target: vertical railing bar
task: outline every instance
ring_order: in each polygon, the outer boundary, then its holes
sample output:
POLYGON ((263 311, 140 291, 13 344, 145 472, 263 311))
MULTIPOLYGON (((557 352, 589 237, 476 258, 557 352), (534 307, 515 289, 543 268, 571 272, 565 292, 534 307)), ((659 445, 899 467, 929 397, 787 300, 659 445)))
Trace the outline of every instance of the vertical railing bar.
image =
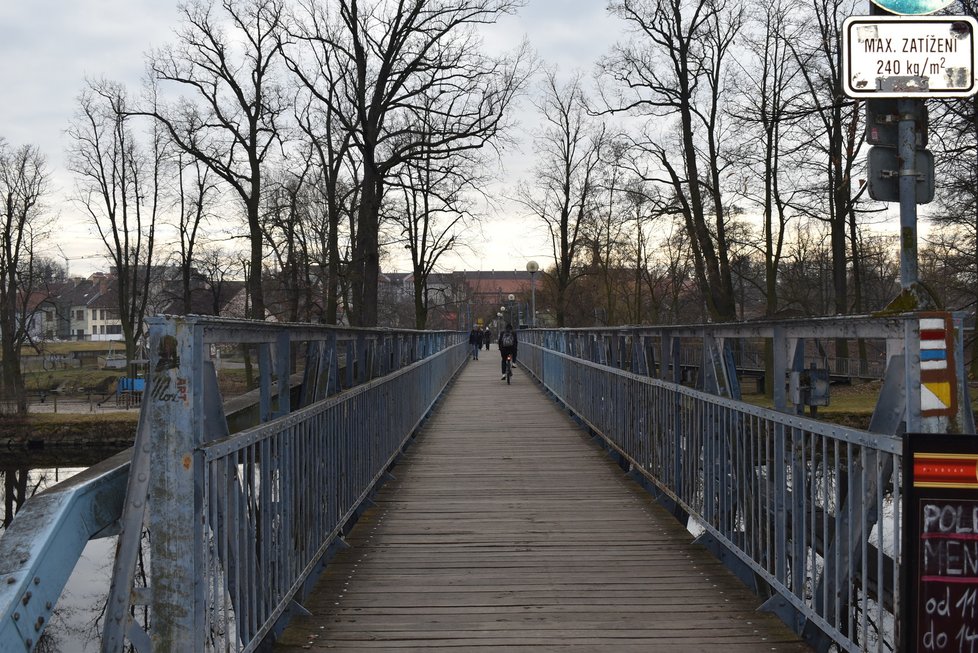
POLYGON ((885 591, 883 571, 885 551, 883 545, 883 533, 885 529, 884 502, 883 464, 882 455, 873 456, 877 462, 876 466, 877 480, 876 484, 877 510, 876 526, 877 534, 877 562, 876 579, 877 601, 877 650, 881 651, 884 640, 883 631, 884 620, 883 613, 885 601, 885 591))
MULTIPOLYGON (((862 644, 865 649, 868 642, 868 624, 869 620, 868 599, 868 549, 869 533, 865 507, 860 511, 860 544, 861 548, 860 565, 860 575, 862 586, 862 594, 860 602, 860 611, 862 615, 862 644)), ((863 488, 867 487, 868 475, 866 450, 865 446, 860 446, 861 471, 863 488)), ((864 506, 864 499, 860 497, 860 504, 864 506)))
MULTIPOLYGON (((842 498, 842 452, 840 443, 836 439, 835 444, 836 476, 835 485, 835 519, 836 541, 845 542, 849 535, 843 532, 843 515, 839 514, 843 505, 842 498)), ((832 562, 832 568, 834 575, 831 594, 833 598, 833 615, 835 615, 835 622, 833 626, 842 630, 842 606, 839 599, 841 581, 841 566, 839 562, 839 557, 842 553, 842 547, 837 547, 835 551, 835 558, 832 562)), ((830 591, 826 587, 826 592, 830 591)), ((848 475, 846 481, 848 484, 848 475)))
POLYGON ((266 439, 241 449, 240 480, 242 488, 234 493, 240 496, 241 504, 236 511, 239 532, 238 547, 238 564, 243 566, 238 575, 240 598, 236 603, 238 632, 247 632, 248 637, 242 640, 245 644, 250 638, 253 609, 254 581, 253 576, 256 572, 252 563, 260 557, 259 548, 265 540, 264 526, 271 513, 263 504, 266 492, 270 484, 265 477, 266 471, 270 456, 262 456, 259 464, 257 452, 265 445, 266 439))
MULTIPOLYGON (((903 534, 906 524, 901 521, 903 501, 901 490, 902 483, 907 481, 902 478, 903 470, 902 460, 894 460, 892 467, 893 513, 893 536, 894 550, 892 566, 893 586, 892 584, 893 601, 894 643, 902 641, 901 623, 900 616, 903 612, 902 606, 905 599, 902 595, 903 583, 901 562, 907 552, 902 550, 903 534)), ((903 625, 904 628, 910 625, 903 625)))
POLYGON ((254 557, 250 556, 254 564, 249 565, 249 577, 251 581, 249 585, 248 595, 251 600, 248 607, 248 639, 250 640, 258 629, 258 614, 260 602, 263 598, 258 593, 262 585, 262 577, 261 568, 267 560, 263 557, 259 558, 264 547, 268 546, 268 515, 267 505, 271 487, 270 471, 269 467, 272 463, 272 443, 266 439, 261 441, 260 449, 256 448, 252 460, 256 478, 252 491, 253 492, 252 505, 256 511, 255 518, 261 531, 261 548, 253 547, 255 551, 254 557), (257 460, 261 451, 261 461, 257 460))
POLYGON ((757 509, 756 501, 760 490, 758 442, 756 438, 756 420, 755 416, 748 414, 743 417, 743 422, 745 430, 744 439, 749 448, 748 467, 744 472, 750 475, 750 491, 744 498, 744 504, 750 515, 750 525, 745 519, 745 543, 749 544, 748 556, 758 564, 763 564, 760 554, 757 540, 760 530, 761 514, 757 509))
POLYGON ((243 500, 243 495, 247 488, 247 483, 241 483, 242 488, 238 488, 239 483, 238 479, 239 473, 243 481, 246 465, 246 451, 242 450, 240 454, 235 456, 245 463, 235 463, 234 478, 234 487, 231 494, 233 522, 228 533, 233 533, 234 541, 234 585, 232 607, 236 641, 241 641, 240 634, 245 618, 243 606, 243 586, 245 582, 243 571, 244 544, 245 538, 242 531, 244 527, 240 504, 243 500))
POLYGON ((265 597, 270 590, 264 582, 268 575, 268 550, 272 532, 271 523, 275 513, 274 506, 275 489, 277 472, 281 461, 278 456, 277 438, 273 437, 261 440, 261 447, 256 451, 255 463, 258 474, 258 484, 255 488, 255 499, 253 503, 257 510, 262 533, 261 538, 261 547, 256 548, 252 576, 252 591, 248 593, 254 597, 251 607, 250 635, 252 639, 260 624, 259 617, 264 607, 265 597))
POLYGON ((761 495, 762 486, 761 479, 761 444, 758 438, 760 431, 758 423, 760 419, 755 415, 746 415, 744 419, 748 429, 748 436, 750 440, 750 468, 752 493, 748 499, 751 511, 753 515, 754 528, 750 529, 751 558, 759 565, 764 566, 764 553, 761 548, 760 540, 763 532, 762 528, 761 495))
POLYGON ((222 502, 223 506, 223 527, 222 540, 225 582, 221 592, 223 608, 223 629, 227 650, 230 651, 232 632, 231 624, 233 612, 232 577, 235 571, 232 564, 230 541, 234 531, 234 514, 230 503, 232 474, 230 470, 234 458, 229 456, 222 459, 223 467, 223 473, 220 481, 223 492, 222 502))
MULTIPOLYGON (((854 631, 853 588, 853 583, 849 580, 846 582, 847 634, 851 636, 854 631)), ((847 532, 845 533, 846 539, 842 541, 848 550, 851 539, 851 531, 855 522, 854 507, 855 500, 845 501, 847 508, 847 532)), ((848 481, 850 485, 855 474, 854 464, 852 459, 853 455, 853 445, 847 442, 848 473, 848 481)), ((846 562, 847 566, 845 579, 851 579, 854 577, 853 571, 853 557, 849 551, 846 555, 846 562)))
POLYGON ((731 408, 728 412, 728 422, 731 435, 728 440, 728 448, 733 459, 731 466, 732 474, 730 481, 734 489, 732 493, 734 509, 732 530, 739 536, 738 545, 740 549, 749 552, 749 545, 747 531, 749 520, 748 515, 750 510, 749 499, 749 489, 751 485, 751 480, 748 475, 749 471, 750 453, 749 446, 746 440, 746 433, 742 432, 740 416, 738 412, 731 408))
POLYGON ((763 520, 764 528, 759 538, 759 549, 765 561, 764 569, 773 576, 775 571, 772 544, 774 521, 774 506, 772 494, 773 480, 772 473, 773 447, 771 423, 768 419, 757 417, 759 444, 759 454, 762 459, 759 463, 759 471, 763 471, 763 482, 758 498, 758 506, 759 514, 763 520))
POLYGON ((723 450, 722 463, 726 471, 723 479, 727 492, 728 513, 726 519, 726 527, 729 534, 728 538, 737 544, 738 548, 742 548, 743 544, 737 540, 737 521, 740 517, 739 505, 739 492, 741 483, 736 482, 739 466, 739 458, 737 454, 735 441, 736 435, 733 425, 732 415, 733 411, 723 406, 721 415, 723 427, 722 442, 723 450))
POLYGON ((263 342, 258 345, 259 371, 260 405, 260 421, 264 423, 270 420, 272 416, 271 401, 271 377, 272 371, 270 347, 269 343, 263 342))
MULTIPOLYGON (((808 433, 809 443, 809 454, 811 475, 810 488, 810 502, 806 568, 809 572, 805 575, 810 586, 806 590, 806 604, 814 605, 815 599, 815 586, 817 571, 817 553, 818 549, 817 542, 818 474, 817 435, 813 433, 808 433)), ((823 512, 823 521, 825 516, 823 512)))
MULTIPOLYGON (((830 504, 831 492, 830 478, 834 479, 836 484, 838 479, 837 468, 837 458, 832 458, 829 452, 829 438, 822 437, 822 447, 823 469, 822 499, 823 503, 822 538, 822 597, 821 606, 827 606, 827 592, 829 584, 827 575, 831 569, 828 553, 830 549, 829 530, 829 523, 833 516, 835 506, 830 504), (832 472, 830 472, 830 460, 832 460, 832 472)), ((833 440, 837 448, 838 439, 833 440)), ((812 597, 817 603, 817 597, 812 597)))

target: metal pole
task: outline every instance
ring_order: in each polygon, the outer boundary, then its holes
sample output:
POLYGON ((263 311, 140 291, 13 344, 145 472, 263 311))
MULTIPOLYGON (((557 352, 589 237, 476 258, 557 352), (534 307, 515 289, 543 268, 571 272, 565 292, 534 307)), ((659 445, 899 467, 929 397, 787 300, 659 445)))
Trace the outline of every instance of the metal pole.
POLYGON ((917 188, 916 151, 916 116, 922 114, 921 100, 907 99, 899 99, 898 104, 899 119, 898 130, 898 153, 900 162, 899 179, 900 213, 900 249, 901 253, 900 272, 901 286, 903 290, 908 290, 917 283, 918 276, 916 192, 917 188))
POLYGON ((531 318, 530 322, 533 329, 536 325, 535 322, 536 315, 535 302, 535 274, 531 272, 531 318))

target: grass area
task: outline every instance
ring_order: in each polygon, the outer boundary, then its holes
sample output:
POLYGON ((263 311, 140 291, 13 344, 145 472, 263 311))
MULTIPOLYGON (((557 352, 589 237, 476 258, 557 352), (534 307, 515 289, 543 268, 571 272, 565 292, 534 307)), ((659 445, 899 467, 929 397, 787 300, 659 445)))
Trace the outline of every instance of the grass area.
POLYGON ((134 424, 138 422, 139 410, 113 412, 109 411, 100 413, 60 413, 56 414, 48 413, 30 413, 27 419, 28 423, 38 426, 57 426, 62 425, 69 426, 89 424, 100 424, 109 422, 116 423, 130 423, 134 424))
MULTIPOLYGON (((25 388, 35 401, 37 394, 43 391, 50 392, 60 390, 62 396, 75 396, 91 394, 100 398, 115 391, 117 380, 127 375, 122 370, 98 369, 93 366, 72 369, 42 370, 24 372, 25 388)), ((244 369, 225 369, 219 370, 219 385, 225 399, 236 396, 248 391, 244 369)))
MULTIPOLYGON (((823 421, 835 423, 847 427, 864 429, 868 427, 881 390, 881 382, 871 382, 851 385, 832 385, 830 392, 830 402, 828 406, 819 406, 815 418, 823 421)), ((745 394, 742 398, 747 402, 758 406, 774 409, 773 399, 762 394, 745 394)), ((805 415, 810 416, 807 410, 805 415)))
MULTIPOLYGON (((64 341, 60 342, 44 341, 40 348, 43 354, 64 355, 77 351, 94 352, 102 352, 125 355, 125 347, 122 341, 64 341)), ((21 351, 22 356, 38 355, 33 346, 24 346, 21 351)))
MULTIPOLYGON (((882 383, 878 381, 851 385, 832 385, 830 393, 830 405, 819 407, 815 418, 852 427, 866 429, 874 411, 881 391, 882 383)), ((755 405, 773 409, 773 399, 761 394, 745 394, 742 400, 755 405)), ((973 387, 971 393, 973 410, 978 414, 978 394, 973 387)))
POLYGON ((105 370, 93 368, 80 368, 61 370, 25 372, 25 385, 29 392, 37 392, 42 390, 51 391, 60 387, 65 393, 91 392, 105 394, 114 390, 116 380, 126 375, 120 370, 105 370))

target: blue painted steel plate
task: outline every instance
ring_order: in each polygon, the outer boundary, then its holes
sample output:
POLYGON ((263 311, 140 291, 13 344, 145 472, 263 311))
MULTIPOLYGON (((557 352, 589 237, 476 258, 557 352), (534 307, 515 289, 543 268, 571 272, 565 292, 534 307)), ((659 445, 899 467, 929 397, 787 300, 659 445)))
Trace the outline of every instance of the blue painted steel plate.
POLYGON ((873 3, 883 9, 896 14, 905 15, 924 15, 936 12, 952 4, 953 0, 872 0, 873 3))

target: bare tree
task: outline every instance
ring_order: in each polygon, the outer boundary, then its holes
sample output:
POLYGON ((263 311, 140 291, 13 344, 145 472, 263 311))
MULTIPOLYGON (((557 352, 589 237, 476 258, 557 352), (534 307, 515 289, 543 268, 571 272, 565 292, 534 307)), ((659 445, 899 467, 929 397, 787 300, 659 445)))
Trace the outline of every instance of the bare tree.
POLYGON ((177 156, 175 163, 177 167, 177 219, 178 247, 177 256, 181 279, 181 292, 184 314, 192 313, 193 274, 197 250, 202 229, 209 214, 208 209, 218 191, 209 169, 198 159, 191 157, 189 161, 181 154, 177 156))
POLYGON ((762 6, 745 41, 749 55, 740 61, 738 101, 730 108, 731 118, 738 127, 739 147, 731 152, 744 179, 739 195, 761 210, 763 237, 759 249, 764 265, 765 314, 772 317, 778 310, 778 273, 785 244, 786 229, 799 193, 798 163, 813 155, 811 139, 801 137, 798 127, 801 98, 805 90, 799 64, 788 43, 801 37, 802 27, 797 24, 797 5, 784 0, 762 6))
MULTIPOLYGON (((727 209, 721 183, 725 175, 720 154, 725 133, 721 119, 731 50, 743 21, 743 4, 730 0, 614 0, 609 11, 626 22, 639 38, 627 43, 619 43, 600 65, 601 74, 616 85, 617 94, 605 93, 603 110, 655 118, 674 117, 678 120, 678 144, 653 132, 641 143, 666 174, 655 181, 669 184, 680 203, 691 243, 696 277, 713 319, 735 320, 736 311, 726 238, 727 209)), ((659 131, 662 125, 652 124, 648 128, 659 131)))
MULTIPOLYGON (((630 324, 644 324, 646 319, 645 309, 646 305, 645 279, 649 277, 648 264, 652 258, 653 244, 651 230, 661 218, 666 216, 673 210, 663 199, 658 187, 646 183, 634 176, 629 176, 624 185, 624 220, 629 221, 634 220, 632 234, 630 259, 635 262, 633 300, 629 297, 630 309, 630 324)), ((650 293, 649 300, 654 301, 650 293)), ((659 319, 654 314, 655 322, 659 319)))
POLYGON ((22 416, 27 414, 27 396, 20 363, 21 346, 31 338, 31 325, 39 304, 33 292, 38 276, 35 269, 37 246, 45 235, 46 223, 43 212, 43 199, 48 190, 48 175, 45 159, 37 148, 29 145, 12 150, 4 140, 0 139, 0 257, 0 386, 0 416, 10 411, 22 416))
MULTIPOLYGON (((211 315, 227 315, 225 311, 235 285, 242 283, 234 280, 235 275, 241 266, 240 261, 235 255, 220 247, 211 245, 206 245, 198 249, 194 264, 201 276, 203 290, 208 298, 211 315)), ((230 317, 243 317, 243 315, 234 314, 230 317)))
POLYGON ((593 218, 585 223, 585 236, 590 252, 590 260, 587 266, 589 274, 600 287, 600 301, 597 305, 603 306, 606 324, 621 324, 625 307, 631 294, 628 290, 630 280, 625 278, 625 268, 629 262, 628 242, 637 235, 628 232, 629 206, 629 195, 626 189, 627 169, 624 163, 626 144, 620 140, 609 138, 609 145, 603 153, 606 160, 600 165, 593 218))
MULTIPOLYGON (((359 168, 352 156, 352 134, 343 128, 342 121, 333 113, 341 102, 335 95, 339 87, 329 77, 316 85, 334 98, 334 102, 315 105, 311 98, 298 98, 296 117, 300 129, 311 146, 318 162, 313 172, 319 177, 311 184, 320 197, 321 209, 310 216, 316 223, 313 227, 316 238, 315 256, 325 276, 324 323, 337 324, 341 297, 347 297, 347 293, 341 291, 349 256, 341 254, 341 236, 345 215, 350 226, 349 241, 355 240, 355 223, 350 220, 357 197, 359 168)), ((328 62, 320 62, 319 69, 323 75, 335 73, 328 62)))
POLYGON ((704 302, 699 294, 693 269, 690 243, 681 216, 667 222, 659 239, 653 246, 646 249, 642 265, 642 279, 649 297, 650 319, 652 324, 666 324, 698 321, 705 317, 703 310, 704 302))
MULTIPOLYGON (((973 310, 978 301, 978 97, 963 98, 929 102, 932 135, 930 147, 935 150, 938 209, 932 212, 930 218, 938 227, 928 239, 930 243, 920 253, 922 265, 927 262, 933 274, 922 276, 931 286, 942 290, 945 307, 955 310, 973 310)), ((978 337, 973 332, 966 336, 971 354, 970 369, 971 375, 978 378, 978 337)), ((973 0, 960 0, 961 14, 978 17, 978 4, 973 0)))
POLYGON ((284 12, 284 0, 192 0, 180 6, 184 25, 177 31, 178 44, 153 53, 149 61, 152 78, 164 85, 172 84, 186 93, 176 105, 155 107, 139 112, 152 116, 162 124, 178 147, 200 161, 231 187, 244 206, 250 240, 250 262, 247 281, 251 303, 250 312, 254 319, 265 319, 265 305, 262 286, 263 236, 260 214, 264 167, 273 147, 279 140, 279 119, 286 106, 280 87, 276 84, 274 63, 280 52, 279 32, 284 12))
POLYGON ((148 146, 141 145, 131 127, 131 113, 126 92, 121 85, 105 80, 90 83, 79 99, 79 108, 68 131, 71 142, 69 149, 69 168, 76 174, 77 199, 96 227, 116 270, 118 308, 128 362, 136 357, 137 341, 142 334, 153 268, 156 223, 161 207, 161 173, 167 153, 162 132, 153 124, 149 132, 148 146))
POLYGON ((532 183, 520 187, 518 201, 546 226, 549 232, 555 269, 544 277, 553 285, 557 326, 565 326, 569 288, 582 273, 580 268, 585 222, 593 217, 596 198, 600 189, 599 171, 602 163, 602 152, 609 143, 605 126, 588 114, 580 74, 575 75, 567 84, 561 86, 554 71, 546 74, 542 96, 536 105, 544 124, 543 131, 534 140, 538 162, 532 183))
POLYGON ((315 210, 310 184, 314 162, 313 152, 308 149, 303 153, 297 170, 282 169, 276 176, 269 175, 269 189, 266 193, 263 221, 267 241, 277 264, 271 280, 276 302, 268 301, 266 308, 279 320, 292 322, 317 320, 322 310, 316 307, 318 293, 312 254, 316 238, 313 228, 314 222, 311 215, 315 210))
POLYGON ((380 215, 388 179, 398 167, 412 160, 441 159, 456 151, 479 149, 495 139, 504 125, 502 121, 528 74, 526 48, 510 59, 492 57, 483 53, 475 27, 495 22, 497 18, 518 8, 520 0, 435 0, 409 3, 384 0, 367 5, 355 0, 340 0, 324 5, 312 0, 306 0, 304 25, 291 36, 313 48, 314 56, 286 49, 289 65, 312 93, 331 110, 352 138, 362 164, 354 248, 350 271, 353 307, 352 322, 365 327, 377 323, 377 295, 380 258, 380 215), (431 137, 418 128, 417 108, 422 96, 434 99, 433 111, 441 115, 440 132, 431 137), (323 80, 333 80, 340 90, 337 94, 323 86, 323 80), (335 71, 330 75, 321 74, 325 64, 335 71))
MULTIPOLYGON (((402 201, 394 203, 391 220, 392 226, 397 232, 394 241, 410 252, 412 269, 415 328, 424 329, 428 323, 429 304, 428 281, 430 275, 436 270, 443 255, 458 248, 462 241, 463 229, 475 219, 469 209, 468 194, 477 194, 484 181, 478 172, 482 164, 471 153, 462 151, 450 154, 442 158, 434 158, 429 151, 425 156, 409 160, 396 170, 389 184, 400 192, 402 201)), ((443 129, 440 123, 445 119, 435 111, 433 98, 420 99, 418 111, 418 127, 422 132, 421 137, 435 138, 443 129)))
POLYGON ((779 296, 781 300, 780 313, 807 316, 824 315, 831 310, 833 299, 832 256, 830 244, 827 243, 827 227, 822 221, 807 219, 793 223, 792 236, 788 239, 779 276, 779 296))
MULTIPOLYGON (((810 117, 809 138, 822 148, 821 155, 810 157, 814 178, 822 180, 814 184, 806 204, 809 217, 828 222, 832 269, 832 314, 846 314, 850 312, 848 285, 848 243, 856 244, 856 205, 861 191, 852 187, 853 176, 863 135, 860 125, 860 104, 846 98, 842 89, 840 52, 842 22, 845 17, 856 13, 854 0, 812 0, 805 24, 811 29, 807 37, 788 41, 804 77, 807 93, 805 109, 810 117)), ((853 252, 854 275, 859 278, 859 257, 853 252)))

